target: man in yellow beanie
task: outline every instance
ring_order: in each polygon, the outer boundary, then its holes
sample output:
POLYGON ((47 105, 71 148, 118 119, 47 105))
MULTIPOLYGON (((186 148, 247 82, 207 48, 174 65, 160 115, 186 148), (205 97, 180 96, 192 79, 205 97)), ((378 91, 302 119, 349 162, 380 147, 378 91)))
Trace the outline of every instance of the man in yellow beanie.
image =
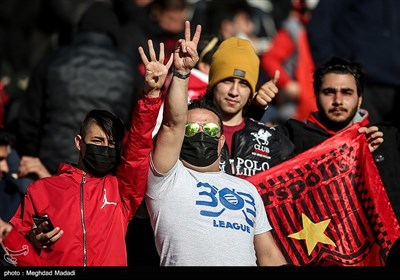
POLYGON ((245 177, 254 175, 284 161, 293 155, 294 147, 292 142, 282 133, 280 128, 271 128, 246 116, 246 110, 249 104, 253 102, 261 106, 267 106, 279 91, 275 84, 279 77, 279 72, 276 72, 274 78, 266 83, 257 91, 256 89, 258 78, 260 61, 250 41, 243 39, 232 37, 222 42, 212 58, 206 97, 212 100, 220 109, 223 122, 223 126, 226 143, 221 155, 221 169, 230 174, 241 177, 245 177))

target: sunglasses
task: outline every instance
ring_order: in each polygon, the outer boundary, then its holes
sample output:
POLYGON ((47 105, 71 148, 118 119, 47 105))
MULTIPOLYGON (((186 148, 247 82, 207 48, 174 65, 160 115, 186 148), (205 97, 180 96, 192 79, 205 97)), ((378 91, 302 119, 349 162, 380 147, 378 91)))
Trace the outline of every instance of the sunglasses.
POLYGON ((218 124, 212 123, 206 123, 190 122, 185 125, 185 136, 187 137, 191 137, 198 133, 200 130, 200 128, 202 128, 204 132, 208 135, 212 137, 217 137, 218 133, 220 132, 220 128, 218 124))

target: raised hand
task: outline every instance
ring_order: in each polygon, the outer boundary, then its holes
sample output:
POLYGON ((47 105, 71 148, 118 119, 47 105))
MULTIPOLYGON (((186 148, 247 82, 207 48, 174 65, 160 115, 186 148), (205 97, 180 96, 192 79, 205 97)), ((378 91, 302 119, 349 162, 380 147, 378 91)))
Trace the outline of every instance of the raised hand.
POLYGON ((185 39, 181 39, 177 42, 174 53, 174 70, 183 75, 188 74, 194 67, 198 63, 199 57, 197 51, 197 47, 200 39, 201 31, 201 26, 197 25, 195 32, 191 40, 190 22, 186 20, 185 25, 185 39))
POLYGON ((141 45, 138 49, 140 56, 142 61, 145 66, 146 73, 145 74, 145 83, 144 90, 145 94, 151 94, 153 93, 159 95, 161 89, 164 84, 167 75, 170 67, 171 67, 173 59, 172 55, 166 64, 164 65, 165 54, 164 53, 164 44, 160 42, 160 49, 159 58, 157 59, 152 40, 148 40, 148 47, 149 49, 150 61, 147 57, 141 45))
POLYGON ((263 84, 259 90, 254 94, 252 100, 253 104, 263 107, 269 106, 267 105, 272 102, 273 98, 278 94, 278 87, 276 86, 277 80, 278 82, 280 75, 280 71, 276 70, 273 78, 269 81, 263 84))

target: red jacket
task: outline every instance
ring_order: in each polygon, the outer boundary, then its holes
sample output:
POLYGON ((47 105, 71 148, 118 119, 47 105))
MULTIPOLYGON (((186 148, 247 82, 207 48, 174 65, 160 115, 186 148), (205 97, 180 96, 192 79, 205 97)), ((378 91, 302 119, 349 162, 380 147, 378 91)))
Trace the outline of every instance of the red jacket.
POLYGON ((198 99, 206 94, 207 87, 208 83, 208 74, 204 73, 194 67, 191 71, 191 74, 189 78, 188 87, 188 97, 189 101, 193 100, 198 99))
POLYGON ((151 133, 154 128, 161 103, 161 98, 152 99, 145 97, 140 100, 133 113, 132 123, 128 137, 124 147, 122 162, 118 168, 117 175, 108 175, 102 178, 96 178, 69 164, 61 164, 57 175, 36 181, 29 186, 23 202, 10 222, 14 227, 12 233, 4 242, 7 249, 19 266, 29 265, 58 266, 126 266, 127 262, 125 239, 128 224, 142 201, 145 193, 150 152, 152 147, 152 140, 151 133), (32 214, 48 214, 54 226, 61 228, 64 232, 60 239, 48 249, 44 249, 39 252, 34 249, 25 237, 33 225, 32 214), (23 250, 21 254, 14 253, 23 250))

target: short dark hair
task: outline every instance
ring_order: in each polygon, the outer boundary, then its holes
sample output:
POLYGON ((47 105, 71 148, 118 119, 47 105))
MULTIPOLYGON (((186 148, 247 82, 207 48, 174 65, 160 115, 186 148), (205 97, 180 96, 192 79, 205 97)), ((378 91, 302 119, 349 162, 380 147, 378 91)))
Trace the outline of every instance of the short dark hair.
POLYGON ((321 88, 322 80, 326 74, 330 73, 343 74, 350 74, 354 76, 356 82, 357 88, 357 92, 358 96, 361 96, 364 89, 364 71, 361 65, 357 63, 353 63, 346 59, 337 57, 333 57, 328 61, 316 68, 316 69, 313 75, 314 80, 313 82, 315 97, 319 94, 321 88))
POLYGON ((124 125, 122 120, 114 114, 106 110, 102 110, 94 109, 89 112, 82 123, 80 130, 80 135, 84 138, 86 135, 89 127, 94 123, 100 126, 106 134, 109 141, 114 141, 117 147, 121 145, 125 135, 125 130, 124 125))
POLYGON ((9 145, 12 146, 15 144, 16 140, 16 139, 15 135, 7 131, 2 127, 0 127, 0 146, 5 146, 9 145))
POLYGON ((201 109, 205 109, 210 111, 217 115, 218 119, 219 119, 218 123, 220 127, 221 134, 223 134, 223 124, 220 111, 218 107, 215 104, 215 103, 210 100, 203 97, 202 98, 196 99, 192 101, 188 104, 188 110, 196 109, 200 108, 201 109))

